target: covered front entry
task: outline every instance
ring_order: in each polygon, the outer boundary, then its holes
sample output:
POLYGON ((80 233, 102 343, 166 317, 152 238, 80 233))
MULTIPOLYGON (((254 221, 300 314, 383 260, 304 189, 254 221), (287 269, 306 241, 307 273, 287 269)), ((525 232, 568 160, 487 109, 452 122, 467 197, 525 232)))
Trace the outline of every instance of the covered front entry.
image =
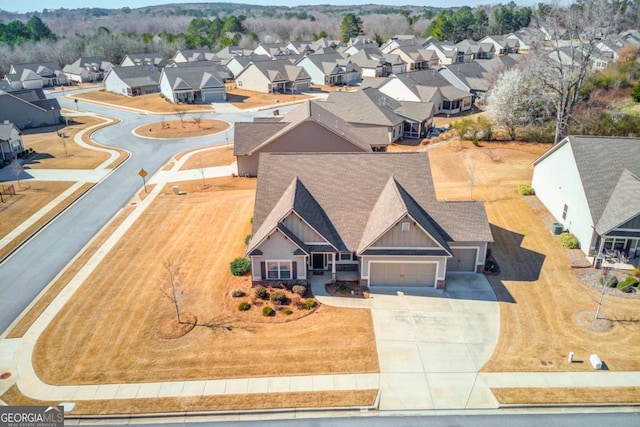
POLYGON ((477 248, 452 248, 453 257, 447 261, 447 271, 466 271, 475 272, 476 268, 477 248))
POLYGON ((437 263, 433 262, 415 262, 411 263, 405 262, 370 262, 369 283, 370 286, 425 286, 434 287, 436 282, 437 263))
POLYGON ((310 266, 312 270, 325 270, 327 267, 327 254, 323 253, 312 253, 311 258, 311 264, 310 266))

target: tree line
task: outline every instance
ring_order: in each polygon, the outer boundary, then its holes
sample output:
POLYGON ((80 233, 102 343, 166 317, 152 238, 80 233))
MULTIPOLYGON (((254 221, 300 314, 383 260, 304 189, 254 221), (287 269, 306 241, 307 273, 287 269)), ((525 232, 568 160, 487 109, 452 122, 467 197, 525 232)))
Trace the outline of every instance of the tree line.
POLYGON ((19 20, 13 20, 6 24, 0 22, 0 43, 5 43, 13 46, 22 44, 29 41, 34 42, 44 40, 55 40, 56 37, 46 24, 37 16, 33 16, 25 23, 19 20))

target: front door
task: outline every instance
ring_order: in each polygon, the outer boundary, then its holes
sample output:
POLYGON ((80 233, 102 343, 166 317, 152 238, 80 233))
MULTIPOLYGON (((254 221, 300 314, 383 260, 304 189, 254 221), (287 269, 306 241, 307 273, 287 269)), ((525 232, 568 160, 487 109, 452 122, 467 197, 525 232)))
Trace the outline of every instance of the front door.
POLYGON ((313 254, 312 255, 312 264, 311 268, 314 270, 323 270, 325 267, 325 254, 321 253, 315 253, 313 254))

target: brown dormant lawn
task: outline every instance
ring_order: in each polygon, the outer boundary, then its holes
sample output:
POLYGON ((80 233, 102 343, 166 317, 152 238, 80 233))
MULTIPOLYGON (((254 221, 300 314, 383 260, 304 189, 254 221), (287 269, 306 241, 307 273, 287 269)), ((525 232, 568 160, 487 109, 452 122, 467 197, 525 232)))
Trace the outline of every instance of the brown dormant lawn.
POLYGON ((230 127, 229 122, 207 119, 200 118, 183 118, 182 120, 162 121, 140 127, 134 130, 137 135, 145 137, 160 138, 186 138, 214 134, 225 130, 230 127))
POLYGON ((215 147, 198 153, 189 158, 181 168, 181 170, 197 169, 201 167, 205 167, 226 166, 236 161, 236 158, 233 154, 233 146, 228 145, 223 147, 215 147))
POLYGON ((189 111, 213 112, 213 108, 207 104, 175 104, 168 101, 161 97, 159 93, 156 93, 131 97, 116 94, 100 90, 75 94, 69 98, 77 99, 80 104, 83 100, 90 101, 94 101, 113 105, 115 108, 119 107, 130 108, 152 112, 169 114, 178 112, 189 111))
POLYGON ((378 372, 378 363, 370 313, 366 310, 352 310, 322 306, 313 314, 297 321, 278 324, 249 323, 232 316, 224 309, 225 289, 230 278, 229 262, 244 251, 244 238, 249 233, 253 207, 255 180, 228 178, 208 179, 207 191, 192 191, 199 188, 200 182, 179 183, 186 195, 178 196, 171 194, 169 184, 165 195, 159 195, 51 323, 36 344, 33 361, 38 377, 50 384, 89 384, 339 373, 378 372), (163 262, 170 259, 182 266, 184 289, 183 310, 193 313, 204 322, 211 321, 220 326, 211 330, 199 326, 180 339, 164 340, 157 337, 156 328, 162 320, 173 313, 172 303, 159 291, 167 282, 163 262))
MULTIPOLYGON (((604 332, 596 332, 578 325, 575 320, 577 313, 595 310, 599 293, 579 282, 570 266, 566 250, 559 245, 539 217, 543 212, 534 212, 528 202, 517 193, 517 183, 529 183, 533 169, 531 162, 549 146, 517 143, 501 144, 486 144, 481 149, 468 143, 455 142, 429 150, 438 199, 459 200, 469 199, 471 195, 470 180, 473 175, 473 199, 484 200, 495 241, 490 247, 501 268, 501 275, 488 277, 499 298, 501 326, 498 344, 491 358, 483 368, 482 372, 530 372, 593 371, 588 361, 589 354, 597 353, 612 371, 640 370, 640 322, 638 318, 638 300, 606 296, 601 315, 613 320, 613 328, 604 332), (567 355, 571 350, 582 363, 566 363, 567 355)), ((584 392, 577 389, 566 396, 534 389, 494 389, 502 403, 604 402, 613 401, 605 397, 587 399, 584 392)), ((625 389, 611 388, 608 394, 617 394, 625 389)))
POLYGON ((276 105, 279 103, 285 103, 304 100, 311 98, 307 95, 297 94, 277 94, 271 93, 267 94, 251 91, 236 88, 227 91, 227 101, 241 109, 245 109, 276 105))

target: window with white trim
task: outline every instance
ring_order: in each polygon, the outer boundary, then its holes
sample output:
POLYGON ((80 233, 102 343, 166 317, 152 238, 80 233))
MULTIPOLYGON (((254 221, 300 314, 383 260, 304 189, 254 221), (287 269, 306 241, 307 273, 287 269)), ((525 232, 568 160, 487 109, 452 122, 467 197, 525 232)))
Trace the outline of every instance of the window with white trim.
POLYGON ((267 279, 291 279, 292 261, 288 260, 282 260, 278 261, 266 261, 267 279))
POLYGON ((408 222, 403 222, 401 226, 401 230, 404 232, 406 232, 410 231, 410 223, 408 222))

